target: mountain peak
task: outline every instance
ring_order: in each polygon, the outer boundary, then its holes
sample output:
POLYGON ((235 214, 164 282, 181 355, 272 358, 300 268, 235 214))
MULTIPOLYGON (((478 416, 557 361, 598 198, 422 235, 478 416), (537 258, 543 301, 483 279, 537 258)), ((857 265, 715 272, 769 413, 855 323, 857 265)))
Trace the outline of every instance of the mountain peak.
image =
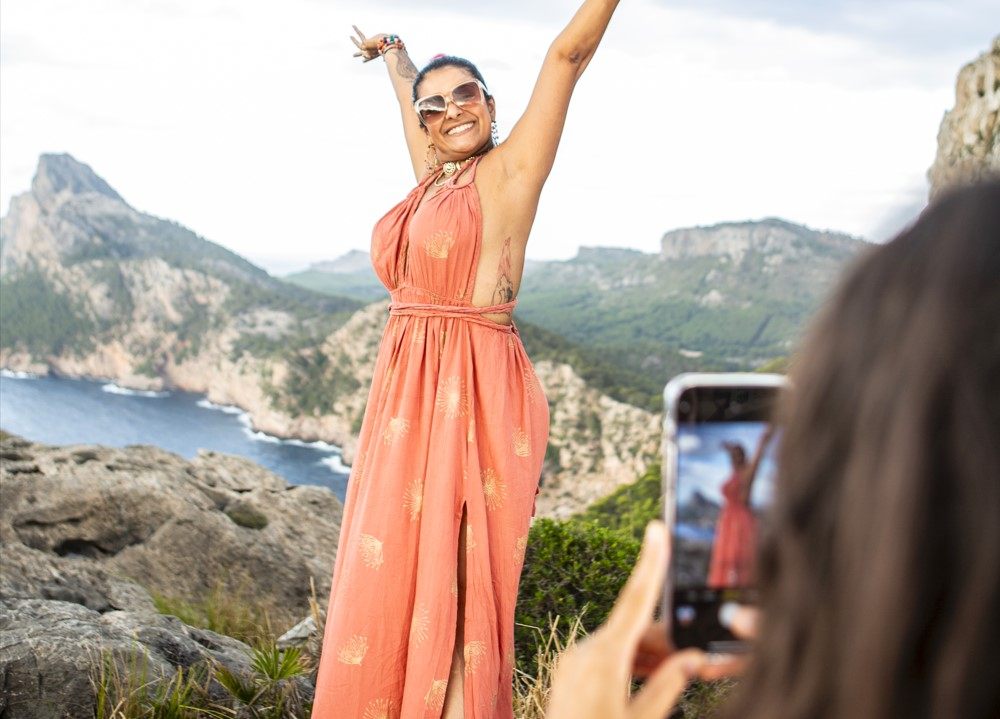
POLYGON ((337 274, 371 273, 371 261, 370 252, 353 249, 332 260, 323 261, 312 263, 307 270, 337 274))
POLYGON ((775 217, 769 217, 764 219, 735 222, 724 222, 709 226, 682 228, 665 233, 661 239, 661 259, 677 259, 706 256, 727 256, 738 262, 749 252, 792 254, 820 251, 833 251, 845 254, 853 253, 861 240, 842 233, 817 230, 775 217))
POLYGON ((32 192, 40 201, 66 192, 73 194, 95 193, 124 202, 123 198, 104 180, 95 173, 90 166, 80 162, 67 153, 57 154, 46 153, 40 156, 37 170, 32 182, 32 192))

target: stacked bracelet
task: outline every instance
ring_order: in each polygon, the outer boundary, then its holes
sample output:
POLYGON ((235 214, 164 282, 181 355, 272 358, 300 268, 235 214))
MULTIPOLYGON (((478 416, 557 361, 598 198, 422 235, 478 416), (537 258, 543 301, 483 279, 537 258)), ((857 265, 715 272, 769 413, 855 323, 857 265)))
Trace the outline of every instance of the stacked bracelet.
POLYGON ((377 50, 380 55, 385 55, 386 52, 392 49, 403 50, 405 46, 401 39, 398 35, 390 34, 379 38, 377 45, 377 50))

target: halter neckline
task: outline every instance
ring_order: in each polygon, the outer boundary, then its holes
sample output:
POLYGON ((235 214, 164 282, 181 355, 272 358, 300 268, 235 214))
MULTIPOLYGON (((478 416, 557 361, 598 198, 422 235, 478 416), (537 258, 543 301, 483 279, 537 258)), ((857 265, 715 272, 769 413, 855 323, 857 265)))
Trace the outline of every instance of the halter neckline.
MULTIPOLYGON (((470 185, 474 181, 476 169, 480 160, 484 157, 486 153, 482 153, 460 161, 470 163, 458 169, 453 176, 437 187, 441 189, 448 187, 464 187, 470 185), (469 179, 461 185, 456 184, 459 178, 463 178, 470 173, 469 179)), ((434 181, 440 177, 441 172, 433 172, 426 175, 418 187, 423 187, 428 183, 434 181)))

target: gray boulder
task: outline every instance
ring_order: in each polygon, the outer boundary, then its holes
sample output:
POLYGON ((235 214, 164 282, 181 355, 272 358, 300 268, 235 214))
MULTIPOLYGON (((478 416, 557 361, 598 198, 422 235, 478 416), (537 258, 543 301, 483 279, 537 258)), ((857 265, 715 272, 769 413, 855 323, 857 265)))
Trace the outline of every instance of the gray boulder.
MULTIPOLYGON (((311 581, 324 604, 328 595, 343 506, 327 488, 296 486, 243 458, 203 451, 192 461, 153 446, 139 445, 119 449, 93 445, 49 446, 10 436, 0 441, 0 690, 0 718, 9 719, 94 717, 94 680, 107 656, 124 672, 134 670, 139 656, 150 681, 174 677, 178 668, 219 664, 244 675, 250 669, 250 648, 235 639, 184 624, 178 618, 158 613, 150 591, 192 603, 218 590, 237 600, 251 598, 275 610, 270 616, 277 629, 310 612, 311 581)), ((303 679, 298 689, 307 696, 313 688, 303 679)), ((213 682, 212 690, 221 696, 222 688, 213 682)))

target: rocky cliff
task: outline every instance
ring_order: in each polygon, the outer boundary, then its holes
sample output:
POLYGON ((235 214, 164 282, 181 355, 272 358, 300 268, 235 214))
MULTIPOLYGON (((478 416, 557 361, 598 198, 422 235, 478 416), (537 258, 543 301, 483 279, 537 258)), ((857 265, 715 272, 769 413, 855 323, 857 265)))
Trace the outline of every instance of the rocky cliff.
POLYGON ((192 461, 152 446, 139 445, 118 449, 90 445, 48 446, 13 436, 0 440, 0 552, 4 558, 0 582, 0 678, 0 715, 36 719, 95 716, 91 672, 101 664, 100 651, 108 651, 121 660, 143 649, 150 678, 171 677, 177 667, 212 661, 241 672, 249 669, 249 647, 234 639, 183 624, 175 617, 159 613, 152 594, 191 603, 219 591, 229 604, 265 606, 279 632, 308 612, 311 580, 324 607, 328 596, 342 511, 341 503, 325 487, 290 486, 278 476, 242 458, 203 451, 192 461))
POLYGON ((777 218, 769 218, 752 222, 729 222, 703 227, 682 228, 665 233, 661 239, 660 259, 667 261, 686 260, 700 257, 723 258, 737 265, 754 252, 769 257, 763 268, 773 272, 782 265, 794 263, 808 257, 828 252, 849 254, 857 249, 858 240, 842 233, 819 231, 777 218))
MULTIPOLYGON (((247 261, 179 226, 135 210, 88 167, 65 155, 43 155, 31 191, 17 197, 0 225, 2 277, 0 311, 0 366, 16 370, 113 380, 122 386, 140 389, 177 389, 205 393, 213 403, 238 406, 248 412, 254 429, 280 437, 327 441, 344 448, 345 460, 351 460, 387 310, 385 301, 362 308, 355 301, 323 295, 276 280, 247 261)), ((587 386, 566 363, 553 363, 538 372, 553 406, 552 445, 546 465, 539 511, 565 515, 608 487, 632 480, 655 454, 657 429, 650 413, 632 409, 587 386), (624 428, 625 416, 637 422, 630 432, 624 428)))
POLYGON ((957 78, 954 107, 945 114, 939 129, 937 156, 928 173, 932 199, 948 187, 993 177, 1000 177, 1000 35, 993 40, 992 47, 960 70, 957 78))

